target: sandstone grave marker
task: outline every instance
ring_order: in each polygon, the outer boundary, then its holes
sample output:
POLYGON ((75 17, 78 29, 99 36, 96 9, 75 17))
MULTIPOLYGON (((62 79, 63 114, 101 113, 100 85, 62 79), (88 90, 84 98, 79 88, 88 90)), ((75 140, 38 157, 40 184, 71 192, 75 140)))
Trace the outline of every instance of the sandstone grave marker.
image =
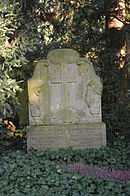
POLYGON ((36 66, 33 76, 28 81, 29 115, 29 124, 27 138, 27 145, 28 149, 32 147, 36 149, 55 148, 64 148, 71 146, 75 148, 89 148, 100 147, 106 145, 106 130, 105 125, 102 121, 101 110, 101 103, 102 85, 99 77, 95 73, 93 66, 91 62, 84 58, 80 58, 80 56, 75 50, 69 49, 56 49, 49 52, 47 59, 40 60, 36 66))

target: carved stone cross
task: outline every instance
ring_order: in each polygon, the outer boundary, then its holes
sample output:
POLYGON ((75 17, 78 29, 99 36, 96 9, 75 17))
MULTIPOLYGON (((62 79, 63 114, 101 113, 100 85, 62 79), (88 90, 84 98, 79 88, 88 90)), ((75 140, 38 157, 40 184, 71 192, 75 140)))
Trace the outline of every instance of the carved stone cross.
POLYGON ((50 67, 51 77, 51 87, 52 85, 51 91, 53 96, 51 98, 51 110, 59 110, 59 114, 55 117, 55 115, 53 115, 53 120, 54 118, 58 118, 57 120, 59 120, 62 122, 71 122, 70 102, 67 90, 73 88, 73 90, 77 82, 76 79, 76 70, 74 70, 74 65, 67 65, 61 64, 63 65, 59 65, 58 69, 57 69, 57 65, 52 65, 52 67, 50 67), (56 70, 58 70, 58 73, 54 71, 56 70))

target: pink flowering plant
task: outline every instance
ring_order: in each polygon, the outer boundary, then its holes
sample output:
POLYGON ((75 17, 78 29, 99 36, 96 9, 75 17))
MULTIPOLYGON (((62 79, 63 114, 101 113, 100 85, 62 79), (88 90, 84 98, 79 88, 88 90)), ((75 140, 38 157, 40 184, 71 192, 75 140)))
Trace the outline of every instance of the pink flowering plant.
POLYGON ((63 164, 65 163, 61 164, 60 163, 60 167, 61 169, 65 168, 68 169, 72 171, 72 173, 81 174, 81 175, 86 174, 86 175, 95 176, 97 179, 102 178, 107 178, 109 179, 118 181, 119 183, 126 182, 130 181, 130 170, 111 169, 108 169, 104 167, 100 167, 96 166, 96 167, 85 166, 85 165, 81 163, 67 164, 63 164))

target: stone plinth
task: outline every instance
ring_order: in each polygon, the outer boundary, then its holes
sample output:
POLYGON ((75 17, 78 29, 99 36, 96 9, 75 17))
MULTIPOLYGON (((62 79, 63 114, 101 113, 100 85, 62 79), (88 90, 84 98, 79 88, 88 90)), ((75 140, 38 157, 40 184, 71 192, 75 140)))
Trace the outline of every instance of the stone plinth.
POLYGON ((27 141, 27 148, 29 149, 33 148, 34 149, 48 149, 46 148, 55 149, 71 147, 75 149, 95 148, 99 148, 106 145, 106 127, 104 123, 94 123, 92 124, 88 124, 74 125, 70 124, 66 125, 56 125, 36 126, 32 126, 28 127, 28 131, 27 136, 28 140, 27 141))

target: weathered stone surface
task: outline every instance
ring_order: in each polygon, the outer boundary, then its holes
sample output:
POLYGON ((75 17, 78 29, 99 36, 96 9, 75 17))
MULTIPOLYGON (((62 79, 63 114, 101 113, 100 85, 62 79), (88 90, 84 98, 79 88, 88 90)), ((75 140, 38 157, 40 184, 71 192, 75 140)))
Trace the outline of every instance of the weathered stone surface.
POLYGON ((106 128, 104 123, 91 123, 93 124, 68 125, 57 125, 37 126, 32 126, 28 127, 27 138, 28 138, 27 147, 29 150, 30 148, 37 149, 46 149, 48 148, 53 149, 66 148, 71 146, 72 147, 76 149, 94 148, 98 148, 106 145, 106 128))
POLYGON ((102 85, 100 81, 100 78, 96 75, 91 62, 84 58, 80 58, 79 54, 75 51, 71 49, 57 49, 52 51, 48 55, 47 60, 44 59, 39 61, 39 62, 36 66, 33 76, 28 81, 29 115, 29 123, 30 125, 27 140, 28 149, 31 147, 38 149, 43 148, 62 148, 66 147, 71 146, 75 148, 85 148, 98 147, 102 146, 106 144, 105 126, 102 122, 101 109, 101 103, 102 85))
POLYGON ((69 49, 58 49, 50 52, 48 56, 47 60, 41 60, 37 65, 34 74, 32 78, 28 80, 29 104, 29 121, 30 125, 60 124, 67 123, 93 123, 102 121, 101 114, 101 101, 102 85, 99 77, 95 74, 92 63, 90 63, 86 58, 80 58, 78 53, 76 51, 69 49))

